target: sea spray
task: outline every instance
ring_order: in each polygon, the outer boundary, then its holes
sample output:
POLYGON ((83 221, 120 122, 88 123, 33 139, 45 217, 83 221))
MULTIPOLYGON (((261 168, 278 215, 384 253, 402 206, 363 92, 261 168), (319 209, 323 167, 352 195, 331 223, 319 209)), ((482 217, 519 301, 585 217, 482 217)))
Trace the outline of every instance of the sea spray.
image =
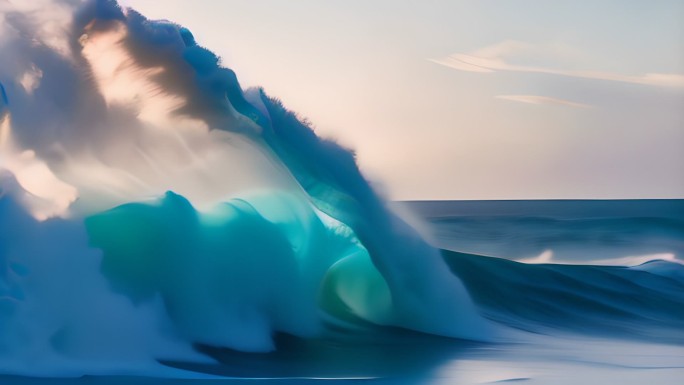
MULTIPOLYGON (((19 184, 2 198, 2 285, 13 293, 3 298, 2 323, 22 330, 3 327, 1 361, 16 359, 28 340, 40 341, 32 354, 61 355, 77 362, 83 356, 115 362, 136 361, 131 350, 154 364, 160 353, 156 348, 170 344, 179 348, 159 350, 184 357, 194 342, 249 351, 273 350, 272 335, 278 331, 309 338, 324 330, 323 319, 355 318, 375 324, 397 326, 450 337, 488 339, 486 323, 478 314, 460 280, 449 272, 439 252, 426 244, 407 224, 390 212, 359 171, 353 153, 332 141, 317 137, 310 127, 259 88, 244 94, 233 71, 223 67, 217 55, 198 45, 190 31, 168 21, 151 21, 110 1, 67 2, 57 0, 31 5, 2 5, 3 20, 0 43, 0 70, 7 147, 3 147, 0 166, 15 177, 2 179, 5 191, 15 178, 19 184), (61 295, 72 300, 87 292, 96 312, 77 306, 55 308, 37 287, 70 287, 61 295), (107 323, 97 319, 132 319, 131 332, 116 342, 119 347, 132 339, 130 349, 114 348, 91 335, 107 335, 107 323), (47 326, 26 327, 31 308, 50 320, 47 326), (60 262, 76 257, 87 266, 75 273, 60 262), (42 266, 58 265, 52 274, 40 274, 42 266), (140 329, 147 338, 133 338, 140 329)), ((90 373, 91 363, 79 369, 90 373)))

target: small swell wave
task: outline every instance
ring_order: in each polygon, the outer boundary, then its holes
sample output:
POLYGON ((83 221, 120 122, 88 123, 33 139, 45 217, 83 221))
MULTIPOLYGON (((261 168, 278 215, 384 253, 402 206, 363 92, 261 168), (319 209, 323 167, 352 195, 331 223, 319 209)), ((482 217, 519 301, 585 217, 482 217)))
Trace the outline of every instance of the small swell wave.
POLYGON ((633 267, 547 264, 526 264, 503 259, 447 251, 443 251, 445 259, 454 273, 461 277, 476 303, 486 316, 501 323, 530 332, 552 334, 560 331, 599 335, 608 335, 664 341, 670 343, 684 343, 684 264, 660 260, 633 267))

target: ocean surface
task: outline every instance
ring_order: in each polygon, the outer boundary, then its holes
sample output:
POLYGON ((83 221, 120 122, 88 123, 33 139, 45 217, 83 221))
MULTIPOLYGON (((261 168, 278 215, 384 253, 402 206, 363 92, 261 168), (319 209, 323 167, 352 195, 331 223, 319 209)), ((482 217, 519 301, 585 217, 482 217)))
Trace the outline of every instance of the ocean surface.
POLYGON ((215 360, 205 364, 159 359, 165 366, 181 369, 188 379, 109 376, 54 379, 0 376, 1 384, 138 384, 241 383, 307 384, 311 383, 426 384, 483 384, 502 383, 543 384, 621 384, 678 385, 684 378, 684 267, 680 260, 684 246, 684 200, 584 201, 558 201, 433 201, 394 203, 414 214, 414 220, 435 246, 439 246, 450 270, 461 278, 481 313, 506 337, 490 343, 444 338, 399 329, 375 327, 359 320, 355 328, 332 328, 321 338, 303 339, 284 334, 276 336, 277 351, 270 353, 245 353, 198 344, 195 348, 215 360))
POLYGON ((632 265, 656 259, 684 258, 684 200, 528 200, 524 201, 414 201, 405 203, 410 210, 429 223, 427 235, 435 245, 443 249, 529 262, 548 262, 573 264, 632 265))

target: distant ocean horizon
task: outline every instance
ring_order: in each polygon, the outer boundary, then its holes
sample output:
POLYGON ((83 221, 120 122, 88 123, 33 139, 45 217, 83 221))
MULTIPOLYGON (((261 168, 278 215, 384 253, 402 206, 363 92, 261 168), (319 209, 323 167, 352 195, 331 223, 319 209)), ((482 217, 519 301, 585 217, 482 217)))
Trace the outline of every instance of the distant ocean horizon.
POLYGON ((394 207, 403 207, 428 225, 423 234, 436 246, 453 251, 465 252, 522 261, 551 262, 581 264, 635 265, 654 259, 667 259, 679 262, 684 254, 684 199, 619 199, 613 200, 595 199, 554 199, 552 200, 429 200, 393 202, 394 207))

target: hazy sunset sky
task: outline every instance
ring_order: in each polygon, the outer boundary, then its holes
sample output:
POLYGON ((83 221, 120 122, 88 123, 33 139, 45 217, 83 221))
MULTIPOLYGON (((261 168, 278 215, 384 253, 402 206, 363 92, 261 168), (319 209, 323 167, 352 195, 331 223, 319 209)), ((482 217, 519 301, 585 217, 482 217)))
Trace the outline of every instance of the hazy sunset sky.
POLYGON ((361 168, 378 187, 393 199, 536 199, 559 198, 684 198, 684 2, 680 0, 635 1, 631 0, 569 1, 527 0, 411 1, 251 1, 123 0, 123 4, 134 7, 150 18, 172 20, 190 28, 199 42, 221 56, 225 65, 235 70, 244 88, 256 84, 314 123, 319 134, 335 138, 356 151, 361 168))

